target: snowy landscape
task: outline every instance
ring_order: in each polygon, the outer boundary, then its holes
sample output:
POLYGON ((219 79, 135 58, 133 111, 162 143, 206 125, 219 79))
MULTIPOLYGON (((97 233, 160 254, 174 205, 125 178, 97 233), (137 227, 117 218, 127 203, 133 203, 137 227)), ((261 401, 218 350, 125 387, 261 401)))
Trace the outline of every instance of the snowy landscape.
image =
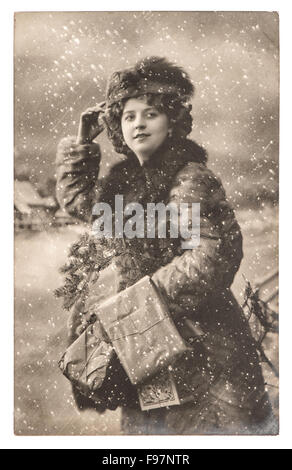
MULTIPOLYGON (((159 55, 182 64, 193 80, 196 90, 193 105, 194 126, 191 137, 206 148, 209 156, 209 167, 221 178, 228 197, 235 210, 244 238, 244 258, 233 285, 236 298, 242 305, 246 278, 253 284, 278 268, 278 17, 276 13, 260 12, 41 12, 37 13, 17 13, 15 19, 15 178, 19 181, 28 181, 33 188, 46 198, 54 197, 55 159, 57 143, 65 135, 76 135, 80 113, 86 108, 103 100, 107 76, 115 70, 126 66, 147 55, 159 55)), ((120 411, 108 412, 101 415, 91 411, 78 412, 74 404, 69 381, 61 374, 57 364, 66 343, 66 323, 68 315, 52 292, 63 283, 59 269, 66 259, 68 247, 84 229, 82 225, 48 226, 43 230, 22 230, 15 234, 15 435, 107 435, 120 433, 120 411)), ((104 133, 97 139, 102 149, 101 175, 106 174, 110 166, 119 159, 104 133)), ((278 382, 268 365, 263 365, 264 375, 275 413, 278 409, 278 382)), ((274 366, 278 368, 278 334, 269 334, 265 341, 265 351, 274 366)), ((265 293, 277 286, 277 278, 265 293)))
MULTIPOLYGON (((119 410, 114 412, 108 411, 100 416, 94 411, 78 412, 73 400, 69 381, 61 374, 57 363, 64 350, 67 335, 66 324, 68 313, 62 309, 61 301, 54 298, 53 291, 63 282, 57 268, 65 261, 68 247, 75 240, 82 229, 72 226, 46 232, 23 232, 16 235, 15 242, 15 433, 21 435, 103 435, 119 433, 119 410)), ((269 209, 261 214, 257 211, 245 211, 237 214, 243 231, 245 255, 240 269, 233 285, 233 290, 238 301, 242 304, 245 284, 242 274, 253 283, 265 273, 273 271, 277 266, 277 211, 269 209)), ((270 384, 267 388, 277 412, 278 381, 269 367, 265 366, 265 381, 270 384)), ((278 358, 278 335, 272 334, 268 340, 265 351, 276 367, 278 358)))

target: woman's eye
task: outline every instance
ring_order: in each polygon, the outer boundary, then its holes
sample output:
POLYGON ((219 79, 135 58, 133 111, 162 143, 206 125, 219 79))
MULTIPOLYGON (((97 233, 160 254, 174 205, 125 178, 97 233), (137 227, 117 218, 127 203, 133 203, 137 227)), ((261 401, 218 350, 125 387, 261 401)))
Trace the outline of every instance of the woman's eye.
POLYGON ((127 115, 123 118, 125 119, 123 120, 130 121, 134 119, 134 116, 132 115, 127 115))
POLYGON ((147 112, 147 117, 153 118, 157 116, 157 113, 155 112, 149 112, 148 114, 147 112))

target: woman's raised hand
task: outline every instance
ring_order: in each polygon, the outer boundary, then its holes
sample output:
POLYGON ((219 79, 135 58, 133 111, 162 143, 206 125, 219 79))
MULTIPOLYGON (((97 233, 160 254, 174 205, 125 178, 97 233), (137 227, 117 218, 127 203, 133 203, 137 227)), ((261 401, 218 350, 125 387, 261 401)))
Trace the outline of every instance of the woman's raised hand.
POLYGON ((105 102, 101 102, 95 106, 87 109, 82 113, 80 117, 78 133, 76 141, 77 144, 86 144, 91 143, 93 139, 94 139, 102 132, 104 128, 103 117, 105 110, 105 102))

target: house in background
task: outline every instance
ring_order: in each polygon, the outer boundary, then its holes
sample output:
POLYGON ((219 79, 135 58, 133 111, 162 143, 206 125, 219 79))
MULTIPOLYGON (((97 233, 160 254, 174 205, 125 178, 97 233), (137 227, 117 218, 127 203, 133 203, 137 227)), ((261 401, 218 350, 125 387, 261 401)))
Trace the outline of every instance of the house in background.
POLYGON ((69 223, 75 223, 74 219, 64 214, 61 218, 58 214, 58 204, 53 196, 41 197, 37 191, 29 181, 24 181, 14 180, 14 213, 15 229, 18 230, 26 229, 33 230, 42 230, 54 225, 63 225, 69 223))
POLYGON ((62 226, 70 224, 75 224, 80 223, 80 221, 70 216, 64 209, 60 208, 54 213, 53 224, 55 226, 62 226))

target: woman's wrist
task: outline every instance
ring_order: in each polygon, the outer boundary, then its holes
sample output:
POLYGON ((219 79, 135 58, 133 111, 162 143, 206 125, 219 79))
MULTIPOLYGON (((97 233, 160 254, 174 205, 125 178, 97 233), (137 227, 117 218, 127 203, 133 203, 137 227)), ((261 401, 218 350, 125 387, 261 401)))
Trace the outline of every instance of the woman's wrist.
POLYGON ((78 135, 76 139, 76 144, 81 145, 91 144, 92 142, 92 140, 88 137, 83 137, 78 135))

